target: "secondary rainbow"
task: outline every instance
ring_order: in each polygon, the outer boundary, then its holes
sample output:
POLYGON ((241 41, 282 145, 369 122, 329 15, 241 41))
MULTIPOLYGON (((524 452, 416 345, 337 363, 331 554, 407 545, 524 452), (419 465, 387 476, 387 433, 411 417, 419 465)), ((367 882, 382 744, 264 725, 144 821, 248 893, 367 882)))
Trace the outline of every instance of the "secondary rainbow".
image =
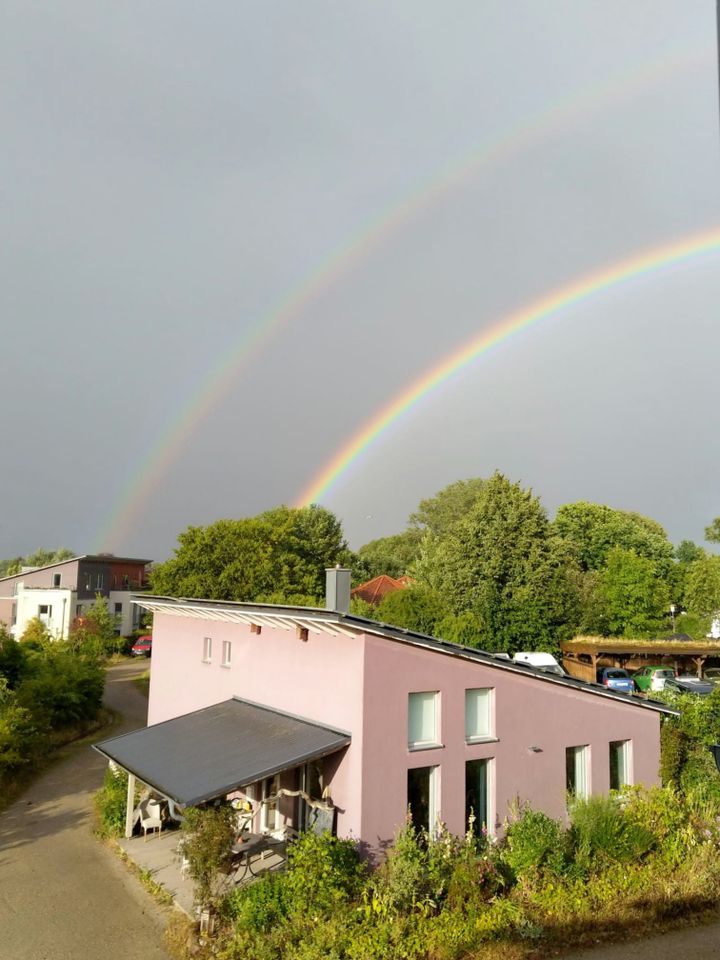
POLYGON ((495 348, 534 325, 554 317, 563 311, 629 281, 720 252, 720 227, 713 228, 669 244, 645 250, 603 269, 591 272, 549 293, 505 317, 464 344, 407 386, 358 430, 350 440, 330 460, 295 501, 295 506, 303 506, 320 501, 332 487, 387 430, 423 399, 466 367, 495 348))
POLYGON ((119 494, 95 538, 94 550, 116 549, 141 511, 144 505, 188 440, 229 392, 238 379, 263 349, 271 344, 292 321, 305 313, 316 300, 398 231, 415 215, 441 199, 482 168, 496 164, 527 148, 534 143, 573 125, 607 105, 651 90, 668 77, 684 69, 700 67, 715 50, 704 46, 684 51, 651 64, 641 64, 587 90, 577 91, 562 100, 543 107, 530 116, 509 126, 468 154, 445 165, 433 176, 416 183, 402 198, 372 218, 333 251, 270 309, 262 314, 232 343, 225 348, 222 357, 192 390, 153 443, 119 494))

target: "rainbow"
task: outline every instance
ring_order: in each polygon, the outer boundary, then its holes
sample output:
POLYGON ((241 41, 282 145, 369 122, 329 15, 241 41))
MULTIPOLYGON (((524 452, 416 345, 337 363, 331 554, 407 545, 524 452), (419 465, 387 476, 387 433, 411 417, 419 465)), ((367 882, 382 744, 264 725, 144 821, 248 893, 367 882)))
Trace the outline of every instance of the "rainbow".
POLYGON ((497 164, 540 140, 558 132, 611 103, 644 93, 680 70, 701 65, 715 55, 714 48, 704 47, 683 52, 654 64, 622 73, 599 85, 537 111, 528 119, 507 128, 467 156, 448 164, 431 178, 420 181, 399 201, 366 223, 267 311, 258 317, 235 343, 223 350, 223 358, 198 384, 162 431, 114 502, 111 510, 94 539, 93 550, 115 549, 137 519, 145 504, 191 436, 228 394, 242 372, 248 369, 260 352, 280 335, 287 325, 310 308, 325 292, 401 229, 412 217, 440 200, 482 168, 497 164))
POLYGON ((381 436, 421 400, 447 382, 470 364, 529 328, 624 283, 706 256, 720 253, 720 227, 713 228, 672 243, 646 250, 603 269, 589 273, 566 285, 556 289, 505 317, 464 344, 415 380, 365 423, 322 469, 295 501, 296 507, 305 506, 319 501, 381 436))

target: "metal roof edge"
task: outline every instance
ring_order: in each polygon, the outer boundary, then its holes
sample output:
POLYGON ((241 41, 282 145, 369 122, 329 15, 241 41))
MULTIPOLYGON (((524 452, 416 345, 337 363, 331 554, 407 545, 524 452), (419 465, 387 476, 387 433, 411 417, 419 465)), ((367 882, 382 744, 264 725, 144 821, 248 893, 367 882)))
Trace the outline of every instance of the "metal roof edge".
POLYGON ((656 701, 642 701, 574 677, 557 675, 540 670, 529 664, 499 657, 490 652, 462 645, 355 615, 342 613, 324 608, 301 607, 277 604, 259 604, 236 601, 180 598, 139 594, 132 601, 142 606, 144 601, 156 601, 179 607, 184 603, 210 607, 233 608, 250 612, 255 611, 291 617, 299 613, 306 621, 323 618, 355 630, 359 633, 367 633, 398 642, 405 643, 454 657, 482 663, 492 667, 600 697, 614 702, 674 716, 679 715, 678 711, 656 701))
POLYGON ((328 731, 351 741, 352 735, 349 731, 343 730, 308 718, 303 716, 287 712, 271 706, 246 699, 234 694, 231 700, 249 705, 253 707, 315 727, 328 731))

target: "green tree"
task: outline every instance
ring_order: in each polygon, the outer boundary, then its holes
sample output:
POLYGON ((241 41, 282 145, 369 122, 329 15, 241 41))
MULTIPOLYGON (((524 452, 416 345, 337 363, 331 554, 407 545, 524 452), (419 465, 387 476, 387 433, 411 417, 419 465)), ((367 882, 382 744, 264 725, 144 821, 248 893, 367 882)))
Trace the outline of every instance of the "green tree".
POLYGON ((106 657, 122 648, 124 641, 118 635, 118 631, 120 618, 110 612, 108 604, 104 597, 98 593, 94 602, 72 626, 70 633, 69 642, 71 647, 92 657, 106 657))
POLYGON ((714 555, 702 557, 691 564, 687 572, 685 586, 685 601, 688 611, 701 617, 710 617, 720 609, 720 556, 714 555))
POLYGON ((418 529, 408 529, 402 533, 389 536, 371 541, 361 547, 357 554, 357 560, 353 565, 353 580, 357 584, 383 574, 396 578, 406 574, 419 555, 422 538, 422 532, 418 529))
POLYGON ((448 613, 447 608, 441 596, 425 586, 416 585, 401 590, 397 590, 387 594, 377 606, 374 613, 374 619, 395 626, 434 636, 437 624, 448 613))
POLYGON ((75 557, 77 554, 66 548, 60 548, 56 550, 49 550, 42 548, 24 557, 16 557, 8 560, 0 561, 0 577, 9 576, 20 573, 22 566, 28 566, 41 567, 75 557))
POLYGON ((680 565, 688 566, 707 555, 704 548, 689 540, 682 540, 675 550, 675 557, 680 565))
POLYGON ((600 590, 602 601, 602 612, 598 632, 639 638, 651 636, 665 629, 671 597, 669 585, 661 575, 657 563, 645 556, 638 556, 635 552, 615 547, 609 553, 605 569, 601 575, 600 590))
POLYGON ((9 689, 15 688, 25 672, 27 660, 27 650, 10 635, 4 627, 0 625, 0 680, 5 680, 9 689))
POLYGON ((710 542, 715 543, 720 543, 720 517, 716 517, 712 522, 712 523, 705 528, 705 539, 710 542))
POLYGON ((174 558, 152 568, 151 583, 154 591, 163 595, 246 601, 315 603, 323 601, 325 585, 325 568, 346 563, 350 556, 340 523, 330 511, 314 505, 299 509, 280 507, 251 518, 218 521, 206 527, 190 527, 180 535, 174 558))
POLYGON ((490 650, 513 652, 521 649, 556 650, 559 641, 574 632, 578 615, 578 596, 568 572, 573 560, 554 537, 545 511, 537 497, 497 473, 485 482, 478 500, 465 518, 455 523, 443 538, 426 538, 422 557, 414 567, 417 578, 443 596, 452 614, 472 613, 479 630, 478 645, 490 650))
POLYGON ((479 500, 486 481, 481 478, 473 478, 454 482, 444 488, 432 497, 422 500, 417 509, 409 518, 409 527, 440 537, 447 535, 453 526, 467 515, 479 500))
POLYGON ((555 532, 572 547, 582 569, 587 571, 604 569, 612 549, 621 548, 661 564, 663 575, 667 575, 672 566, 673 556, 673 547, 661 525, 653 520, 636 513, 612 508, 608 506, 581 501, 561 506, 558 510, 553 525, 555 532))

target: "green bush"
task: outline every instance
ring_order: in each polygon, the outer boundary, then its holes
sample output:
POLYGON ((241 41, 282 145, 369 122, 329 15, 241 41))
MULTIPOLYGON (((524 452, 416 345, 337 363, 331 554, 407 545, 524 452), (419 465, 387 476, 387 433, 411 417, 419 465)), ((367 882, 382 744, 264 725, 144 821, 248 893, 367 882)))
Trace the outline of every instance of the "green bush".
POLYGON ((94 797, 94 804, 99 820, 101 835, 112 837, 120 836, 124 833, 126 813, 128 778, 127 774, 120 769, 116 771, 108 767, 104 776, 103 786, 96 793, 94 797))
POLYGON ((237 833, 237 821, 235 811, 228 805, 222 804, 217 806, 191 807, 186 810, 182 826, 183 836, 183 852, 189 863, 189 874, 195 885, 195 896, 197 904, 202 907, 215 904, 218 900, 225 876, 228 872, 232 861, 232 849, 237 833))
POLYGON ((353 841, 336 837, 326 831, 319 835, 311 832, 304 833, 289 849, 286 885, 292 902, 304 910, 309 909, 315 912, 328 912, 340 901, 347 900, 357 895, 362 885, 365 869, 360 860, 357 846, 353 841))
POLYGON ((18 703, 16 694, 10 690, 5 678, 0 678, 0 783, 5 781, 20 768, 28 764, 42 753, 44 742, 43 732, 34 720, 30 711, 18 703))
POLYGON ((51 729, 56 730, 92 719, 96 716, 101 706, 104 684, 104 671, 97 661, 78 656, 59 643, 47 649, 43 655, 33 657, 30 662, 29 674, 17 688, 18 702, 51 729))
POLYGON ((255 933, 266 933, 286 918, 292 905, 291 893, 288 887, 286 875, 270 873, 260 878, 254 883, 236 887, 221 905, 222 916, 235 922, 239 926, 255 933))
POLYGON ((571 831, 569 836, 575 865, 587 873, 597 872, 608 864, 636 862, 645 856, 656 844, 656 839, 648 827, 625 816, 616 796, 593 795, 586 798, 575 798, 570 806, 571 831))
POLYGON ((518 879, 534 879, 544 874, 561 875, 567 870, 566 835, 560 822, 551 818, 542 812, 533 810, 527 807, 520 807, 507 827, 506 836, 507 845, 504 854, 504 859, 518 879))

